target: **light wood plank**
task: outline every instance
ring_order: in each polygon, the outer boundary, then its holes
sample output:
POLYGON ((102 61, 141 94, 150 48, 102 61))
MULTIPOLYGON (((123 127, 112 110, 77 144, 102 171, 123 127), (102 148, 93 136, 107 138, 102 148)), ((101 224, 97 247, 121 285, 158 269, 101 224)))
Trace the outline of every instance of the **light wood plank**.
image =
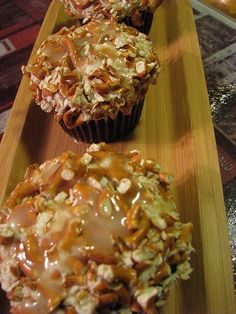
POLYGON ((234 0, 203 0, 201 1, 212 6, 230 16, 234 18, 236 18, 236 1, 234 0))
MULTIPOLYGON (((159 79, 158 85, 150 87, 141 120, 135 130, 120 141, 113 144, 120 151, 133 148, 140 149, 144 157, 156 158, 160 163, 165 171, 172 172, 175 177, 175 187, 173 192, 183 221, 194 221, 194 231, 193 242, 196 252, 192 257, 192 262, 194 269, 191 280, 177 285, 172 289, 169 300, 160 312, 175 314, 206 314, 235 314, 234 293, 232 271, 221 182, 216 148, 202 63, 190 3, 186 0, 165 0, 156 14, 150 36, 158 52, 162 66, 162 70, 159 79)), ((2 201, 22 176, 28 164, 32 162, 42 162, 59 154, 66 150, 73 150, 77 152, 85 152, 87 145, 82 143, 77 144, 63 132, 51 116, 41 111, 39 107, 30 104, 31 96, 28 90, 28 80, 23 78, 1 146, 0 163, 0 183, 1 199, 2 201)), ((37 46, 53 29, 54 25, 67 22, 65 16, 60 9, 59 2, 55 0, 52 3, 37 42, 37 46)))

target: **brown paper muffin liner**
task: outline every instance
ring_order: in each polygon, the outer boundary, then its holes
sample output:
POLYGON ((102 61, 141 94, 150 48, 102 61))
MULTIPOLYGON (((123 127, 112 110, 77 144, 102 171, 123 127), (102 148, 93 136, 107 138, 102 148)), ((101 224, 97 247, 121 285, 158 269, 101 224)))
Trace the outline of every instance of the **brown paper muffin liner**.
POLYGON ((81 125, 71 129, 67 128, 63 120, 60 120, 59 122, 64 131, 72 137, 79 141, 90 143, 111 142, 125 135, 131 131, 135 127, 139 121, 142 111, 144 100, 140 101, 140 102, 133 106, 131 114, 125 115, 120 111, 118 112, 117 117, 113 119, 109 117, 105 119, 96 120, 92 120, 87 122, 82 123, 81 125))
POLYGON ((123 22, 127 25, 135 28, 139 31, 147 35, 149 34, 152 25, 153 17, 153 13, 148 11, 142 11, 141 14, 141 16, 144 22, 144 24, 138 27, 133 24, 131 18, 129 17, 125 17, 123 20, 123 22))

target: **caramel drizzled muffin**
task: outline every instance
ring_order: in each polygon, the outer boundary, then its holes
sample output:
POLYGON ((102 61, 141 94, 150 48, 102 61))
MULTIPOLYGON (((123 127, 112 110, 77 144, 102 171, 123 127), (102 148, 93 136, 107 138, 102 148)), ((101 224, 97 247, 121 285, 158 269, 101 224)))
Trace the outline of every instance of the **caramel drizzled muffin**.
POLYGON ((144 98, 150 83, 155 83, 159 68, 157 57, 151 43, 145 35, 130 27, 110 21, 95 21, 78 28, 64 28, 56 34, 49 36, 39 49, 33 62, 24 68, 23 72, 30 76, 30 86, 34 93, 36 102, 46 112, 54 111, 64 130, 72 136, 79 140, 90 142, 111 141, 124 135, 136 125, 140 117, 144 98))
POLYGON ((187 280, 192 270, 189 261, 192 250, 191 241, 192 223, 180 223, 178 213, 169 192, 171 176, 160 171, 159 165, 155 161, 141 159, 139 152, 135 150, 124 154, 118 153, 104 144, 92 144, 84 155, 80 156, 72 152, 68 152, 39 166, 35 164, 26 170, 25 180, 18 185, 5 202, 0 212, 0 278, 1 284, 11 302, 12 313, 37 314, 58 313, 62 314, 123 313, 158 313, 158 309, 166 300, 170 285, 178 279, 187 280))
POLYGON ((61 0, 64 4, 65 10, 69 15, 76 17, 81 20, 83 24, 89 22, 92 18, 105 19, 109 19, 114 18, 120 21, 124 21, 127 25, 135 27, 139 30, 147 34, 149 33, 151 26, 154 12, 161 3, 163 1, 161 0, 106 0, 108 1, 101 0, 61 0))

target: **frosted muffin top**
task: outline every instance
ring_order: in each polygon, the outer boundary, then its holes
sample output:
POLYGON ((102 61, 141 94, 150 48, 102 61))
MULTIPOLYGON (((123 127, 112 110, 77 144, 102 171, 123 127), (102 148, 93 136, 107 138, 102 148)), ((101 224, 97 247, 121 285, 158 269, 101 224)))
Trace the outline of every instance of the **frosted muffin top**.
POLYGON ((144 98, 150 83, 155 83, 159 69, 159 65, 155 51, 147 36, 125 25, 109 21, 94 21, 78 28, 64 28, 59 32, 48 37, 38 50, 33 62, 22 69, 30 78, 31 89, 34 91, 36 103, 45 111, 49 112, 53 110, 57 116, 58 120, 63 119, 68 128, 72 128, 86 121, 108 117, 114 118, 120 110, 123 114, 130 114, 132 106, 144 98))
POLYGON ((156 308, 165 302, 171 283, 179 279, 188 279, 192 270, 189 261, 192 250, 191 241, 192 223, 181 223, 173 201, 168 190, 172 177, 160 171, 160 167, 155 161, 141 159, 139 152, 135 150, 124 154, 119 153, 104 144, 93 144, 83 156, 68 152, 41 165, 34 165, 28 168, 23 182, 19 183, 4 204, 0 212, 0 282, 11 301, 12 313, 32 313, 36 314, 57 313, 72 314, 81 313, 85 314, 106 313, 157 313, 156 308))
POLYGON ((61 0, 64 4, 66 12, 70 15, 74 16, 80 19, 85 23, 92 18, 97 18, 101 19, 106 18, 115 18, 120 21, 126 17, 131 17, 134 25, 139 26, 143 23, 140 13, 143 11, 154 12, 155 10, 160 4, 162 0, 114 0, 61 0))

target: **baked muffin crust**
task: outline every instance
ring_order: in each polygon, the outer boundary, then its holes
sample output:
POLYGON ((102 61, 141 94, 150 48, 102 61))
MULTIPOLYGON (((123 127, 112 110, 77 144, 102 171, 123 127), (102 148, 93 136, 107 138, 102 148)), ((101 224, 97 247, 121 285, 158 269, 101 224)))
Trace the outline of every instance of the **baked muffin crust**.
POLYGON ((71 152, 66 153, 39 166, 35 165, 28 168, 24 181, 18 184, 5 203, 0 213, 0 280, 2 286, 11 301, 12 313, 61 313, 70 314, 81 313, 85 314, 100 313, 157 313, 157 307, 165 302, 170 285, 178 279, 188 279, 192 270, 189 261, 192 250, 191 241, 192 223, 181 223, 168 189, 173 177, 160 171, 159 165, 153 160, 144 160, 136 150, 124 154, 118 153, 103 144, 89 146, 88 152, 81 156, 71 152))
POLYGON ((101 19, 108 18, 115 18, 120 21, 126 17, 132 17, 135 26, 139 26, 143 23, 140 14, 143 11, 154 12, 155 10, 160 4, 163 0, 140 0, 142 1, 134 0, 106 0, 108 1, 100 0, 62 0, 65 6, 65 9, 68 14, 76 17, 80 19, 85 23, 92 18, 97 18, 101 19))
POLYGON ((144 99, 147 90, 150 83, 155 83, 159 69, 159 65, 156 53, 147 36, 123 24, 118 24, 112 21, 94 21, 81 27, 64 28, 56 34, 50 36, 40 47, 33 62, 22 69, 30 78, 30 86, 34 93, 36 102, 46 112, 55 111, 58 120, 62 119, 68 128, 72 128, 92 119, 103 119, 108 117, 115 118, 119 111, 126 115, 130 114, 133 105, 144 99))

